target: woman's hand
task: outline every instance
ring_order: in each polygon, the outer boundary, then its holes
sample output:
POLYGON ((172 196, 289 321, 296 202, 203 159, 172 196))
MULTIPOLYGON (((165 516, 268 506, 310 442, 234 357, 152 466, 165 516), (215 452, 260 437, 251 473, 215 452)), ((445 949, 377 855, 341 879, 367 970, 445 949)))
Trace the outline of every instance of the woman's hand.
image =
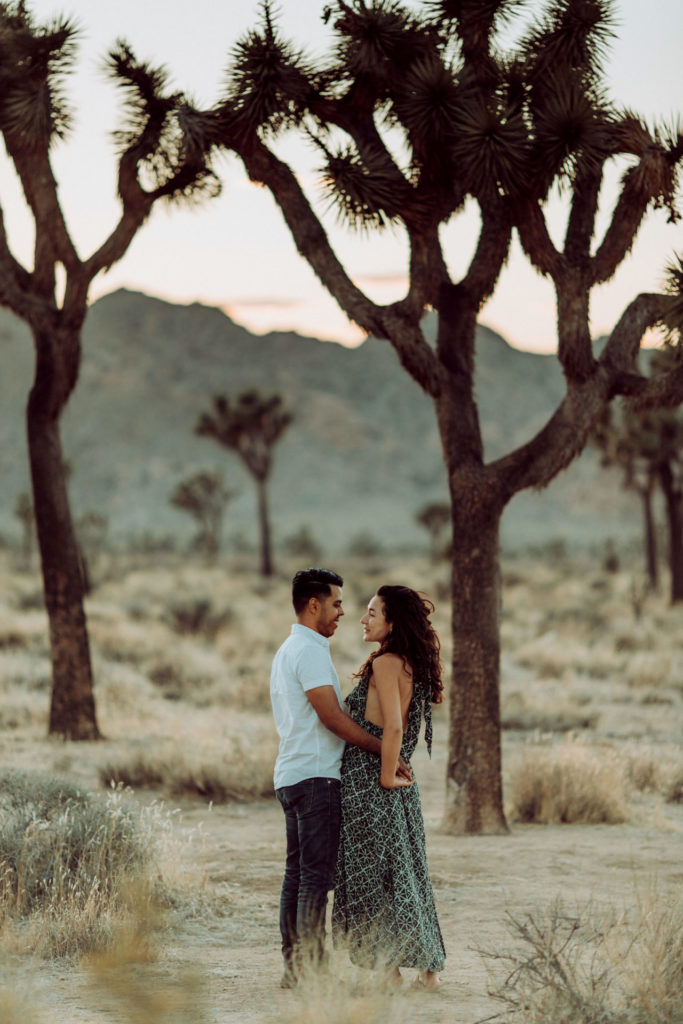
POLYGON ((412 786, 415 780, 413 779, 411 771, 411 777, 407 778, 400 775, 396 774, 391 778, 386 779, 382 776, 380 776, 380 784, 382 788, 389 789, 397 789, 412 786))

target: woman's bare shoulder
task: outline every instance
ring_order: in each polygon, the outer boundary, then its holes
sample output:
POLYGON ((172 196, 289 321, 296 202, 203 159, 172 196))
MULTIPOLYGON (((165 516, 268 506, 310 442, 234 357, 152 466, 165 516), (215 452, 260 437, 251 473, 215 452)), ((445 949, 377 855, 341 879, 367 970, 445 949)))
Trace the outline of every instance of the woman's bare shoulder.
POLYGON ((385 652, 374 659, 372 666, 375 673, 379 668, 379 673, 383 675, 412 675, 410 667, 398 654, 390 652, 385 652))

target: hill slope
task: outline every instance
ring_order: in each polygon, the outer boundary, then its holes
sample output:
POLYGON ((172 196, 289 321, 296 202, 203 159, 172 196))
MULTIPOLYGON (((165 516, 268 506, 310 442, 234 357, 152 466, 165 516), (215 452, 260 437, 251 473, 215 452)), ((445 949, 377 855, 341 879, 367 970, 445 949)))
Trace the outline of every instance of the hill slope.
MULTIPOLYGON (((272 489, 276 536, 281 538, 306 523, 326 550, 338 550, 361 531, 387 545, 421 539, 413 514, 428 500, 446 498, 446 484, 432 404, 402 369, 390 345, 371 338, 355 350, 283 332, 257 338, 216 309, 199 305, 179 306, 122 289, 94 303, 85 324, 82 376, 64 417, 64 448, 73 466, 72 490, 75 510, 106 513, 113 539, 145 534, 190 536, 190 520, 167 503, 176 483, 200 468, 221 468, 240 495, 228 508, 226 530, 252 533, 253 501, 252 484, 233 455, 192 433, 198 416, 216 392, 236 393, 250 386, 282 393, 296 418, 276 452, 272 489)), ((555 357, 520 352, 483 326, 477 338, 477 385, 487 456, 492 458, 531 437, 557 405, 564 388, 555 357)), ((590 541, 633 528, 637 520, 613 479, 598 472, 590 452, 542 493, 515 497, 504 519, 504 542, 512 547, 561 537, 590 541)), ((29 485, 22 413, 31 378, 32 350, 26 327, 0 311, 0 341, 5 369, 0 380, 0 463, 4 482, 0 530, 17 532, 12 510, 17 493, 29 485)))

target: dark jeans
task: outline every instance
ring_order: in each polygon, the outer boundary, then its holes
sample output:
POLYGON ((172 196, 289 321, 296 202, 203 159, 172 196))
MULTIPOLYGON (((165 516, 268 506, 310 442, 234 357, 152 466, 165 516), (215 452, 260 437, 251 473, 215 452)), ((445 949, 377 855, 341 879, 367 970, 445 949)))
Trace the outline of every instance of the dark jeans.
POLYGON ((340 780, 325 778, 310 778, 291 786, 279 788, 276 793, 285 813, 287 846, 285 869, 280 898, 280 926, 286 973, 296 976, 305 965, 319 965, 323 960, 325 933, 325 916, 329 890, 334 888, 340 826, 340 780))

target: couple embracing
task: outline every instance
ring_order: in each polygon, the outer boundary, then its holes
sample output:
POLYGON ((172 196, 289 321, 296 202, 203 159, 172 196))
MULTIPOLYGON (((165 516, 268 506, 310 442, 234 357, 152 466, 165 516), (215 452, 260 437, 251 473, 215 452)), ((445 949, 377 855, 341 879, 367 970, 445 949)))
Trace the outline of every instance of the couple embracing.
POLYGON ((424 827, 418 789, 409 765, 424 717, 426 742, 431 754, 431 704, 443 700, 438 640, 429 618, 434 606, 411 588, 383 585, 373 596, 361 621, 364 641, 379 645, 358 671, 358 683, 343 706, 339 681, 331 659, 329 642, 342 615, 342 577, 329 569, 307 569, 296 573, 291 587, 296 623, 274 658, 271 677, 271 698, 280 744, 274 775, 275 791, 285 813, 287 849, 280 903, 280 924, 284 962, 283 987, 293 987, 307 968, 319 966, 324 960, 325 918, 329 889, 335 889, 332 917, 333 940, 347 944, 352 962, 382 971, 387 980, 400 983, 400 967, 418 969, 417 983, 436 987, 445 956, 426 860, 424 827))

